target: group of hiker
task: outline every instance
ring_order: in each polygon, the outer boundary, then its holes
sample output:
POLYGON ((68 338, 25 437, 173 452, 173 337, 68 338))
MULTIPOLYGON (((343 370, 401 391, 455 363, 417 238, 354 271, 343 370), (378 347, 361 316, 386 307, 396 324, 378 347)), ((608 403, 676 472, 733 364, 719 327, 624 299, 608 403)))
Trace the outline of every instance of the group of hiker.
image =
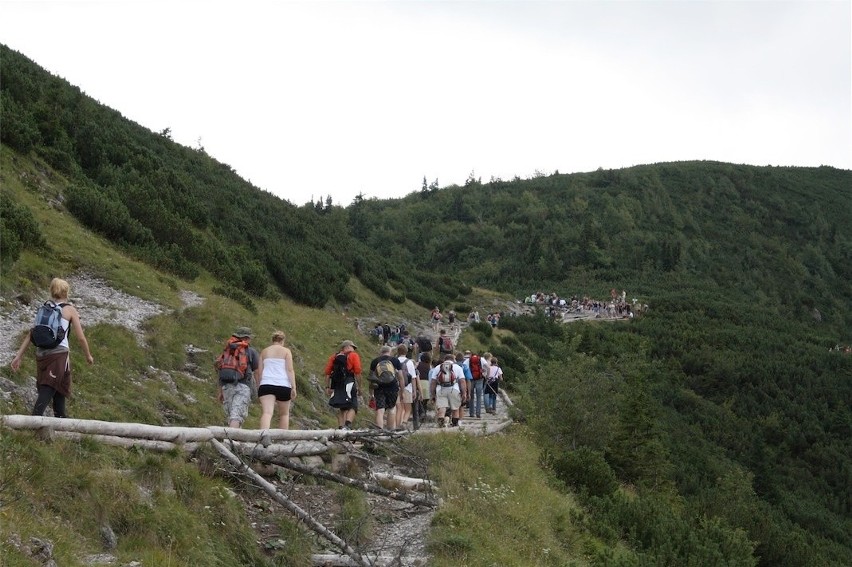
POLYGON ((481 418, 483 408, 486 413, 496 413, 497 396, 502 373, 498 360, 489 353, 455 352, 451 341, 443 328, 435 346, 424 336, 418 337, 412 350, 405 344, 380 346, 378 354, 363 371, 358 348, 351 340, 344 341, 336 353, 330 357, 325 367, 326 389, 330 406, 337 409, 338 427, 345 430, 351 429, 360 404, 359 396, 369 396, 369 407, 375 410, 374 427, 381 429, 400 430, 407 429, 409 420, 415 423, 426 415, 427 404, 434 403, 437 427, 458 426, 463 416, 463 408, 467 406, 469 418, 481 418), (369 387, 364 389, 364 372, 369 387))
MULTIPOLYGON (((381 344, 377 355, 364 370, 357 346, 352 340, 345 340, 327 362, 323 371, 329 405, 336 410, 339 429, 351 429, 360 405, 359 398, 369 397, 369 407, 375 410, 374 426, 383 429, 406 429, 410 420, 416 423, 425 416, 428 404, 433 403, 438 427, 458 426, 466 406, 469 418, 481 418, 482 411, 495 414, 500 382, 503 374, 497 359, 489 353, 457 352, 447 331, 439 325, 439 336, 434 345, 424 334, 414 339, 403 329, 398 344, 381 344)), ((272 333, 270 345, 258 351, 251 344, 254 337, 249 327, 237 327, 215 361, 218 387, 216 396, 223 407, 228 427, 241 428, 255 399, 261 405, 260 429, 269 429, 277 410, 279 429, 289 429, 291 402, 297 398, 297 384, 292 352, 285 344, 285 333, 277 330, 272 333)), ((94 362, 78 312, 68 300, 70 287, 67 281, 55 277, 50 284, 51 298, 38 309, 33 327, 19 347, 10 365, 13 371, 19 371, 23 356, 31 344, 36 346, 37 398, 31 414, 42 416, 51 403, 55 417, 67 417, 66 401, 71 392, 69 337, 73 333, 89 364, 94 362)))
POLYGON ((619 292, 614 288, 610 290, 610 300, 593 299, 587 295, 580 298, 575 295, 569 298, 561 297, 554 292, 549 294, 538 291, 522 299, 525 304, 543 307, 545 315, 552 318, 568 318, 574 314, 591 315, 597 318, 632 318, 648 309, 648 304, 642 304, 634 297, 630 303, 627 299, 626 289, 619 292))

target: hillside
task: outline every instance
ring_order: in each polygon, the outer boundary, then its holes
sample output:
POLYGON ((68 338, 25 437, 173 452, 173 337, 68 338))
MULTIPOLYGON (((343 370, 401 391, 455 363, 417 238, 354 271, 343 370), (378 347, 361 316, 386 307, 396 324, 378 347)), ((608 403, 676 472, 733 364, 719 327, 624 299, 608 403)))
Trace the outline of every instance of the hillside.
MULTIPOLYGON (((497 439, 410 440, 397 451, 425 460, 441 486, 444 505, 432 520, 427 542, 434 564, 751 565, 852 565, 852 359, 835 348, 852 343, 852 172, 828 168, 757 167, 710 162, 656 164, 616 170, 484 182, 472 178, 462 187, 429 187, 399 200, 357 200, 349 206, 296 207, 240 180, 226 165, 133 124, 20 55, 0 46, 2 117, 0 160, 0 298, 12 335, 20 331, 54 273, 97 286, 81 305, 98 364, 88 369, 75 352, 74 417, 168 425, 206 426, 221 416, 204 371, 222 340, 237 325, 250 324, 261 338, 281 327, 294 351, 300 392, 293 425, 314 430, 334 423, 318 387, 318 373, 332 349, 345 337, 368 343, 365 333, 376 321, 424 323, 432 306, 490 313, 536 291, 605 300, 615 288, 651 308, 633 319, 558 324, 542 315, 502 318, 498 328, 475 324, 462 336, 460 347, 491 351, 499 358, 518 409, 516 426, 497 439), (139 307, 152 306, 138 321, 98 302, 114 289, 139 307), (481 542, 482 517, 493 520, 494 541, 481 542), (207 352, 189 361, 188 344, 207 352)), ((255 545, 248 512, 219 497, 232 480, 205 469, 206 458, 191 460, 70 442, 42 445, 30 436, 3 431, 2 527, 58 542, 58 556, 70 564, 98 546, 99 519, 110 517, 121 526, 121 560, 160 564, 304 564, 313 545, 294 523, 277 526, 295 542, 284 550, 255 545), (47 487, 61 483, 65 469, 73 480, 74 502, 54 502, 47 487), (153 508, 131 496, 151 478, 164 483, 153 508), (235 517, 220 542, 210 508, 235 517), (115 499, 130 503, 112 513, 105 504, 115 499)), ((0 369, 6 389, 0 412, 27 413, 34 364, 30 358, 19 374, 0 369)))

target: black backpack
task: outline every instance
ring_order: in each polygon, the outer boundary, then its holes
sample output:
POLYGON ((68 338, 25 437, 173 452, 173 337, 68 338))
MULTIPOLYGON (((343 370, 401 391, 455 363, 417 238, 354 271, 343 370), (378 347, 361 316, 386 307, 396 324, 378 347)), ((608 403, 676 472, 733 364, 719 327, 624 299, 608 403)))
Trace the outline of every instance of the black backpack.
POLYGON ((332 388, 335 389, 343 387, 349 382, 354 381, 354 376, 348 369, 348 353, 338 353, 335 357, 332 365, 332 369, 330 377, 330 383, 332 388))
POLYGON ((48 299, 43 305, 39 307, 35 316, 34 323, 30 333, 30 340, 37 347, 47 349, 56 348, 65 338, 66 334, 66 329, 62 327, 62 307, 68 304, 64 303, 58 303, 48 299))

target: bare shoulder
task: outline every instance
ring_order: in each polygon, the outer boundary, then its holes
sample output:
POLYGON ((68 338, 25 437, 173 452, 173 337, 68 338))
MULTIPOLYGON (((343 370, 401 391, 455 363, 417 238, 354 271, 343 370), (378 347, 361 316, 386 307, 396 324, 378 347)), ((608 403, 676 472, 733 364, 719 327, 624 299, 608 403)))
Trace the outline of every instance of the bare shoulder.
POLYGON ((73 318, 79 317, 79 313, 74 305, 68 302, 63 302, 62 311, 63 317, 68 320, 73 320, 73 318))

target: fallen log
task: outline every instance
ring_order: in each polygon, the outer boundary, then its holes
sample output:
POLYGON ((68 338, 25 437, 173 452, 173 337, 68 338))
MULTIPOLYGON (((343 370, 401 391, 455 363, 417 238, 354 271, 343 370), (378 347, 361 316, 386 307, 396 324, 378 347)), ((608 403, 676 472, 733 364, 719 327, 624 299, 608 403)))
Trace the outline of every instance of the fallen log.
POLYGON ((107 435, 89 434, 70 431, 55 431, 51 434, 56 437, 79 441, 85 438, 94 440, 107 445, 117 446, 127 448, 137 447, 142 449, 163 452, 167 452, 175 450, 179 450, 187 452, 193 452, 198 449, 199 443, 187 443, 179 444, 166 441, 161 441, 146 439, 131 438, 107 435))
POLYGON ((312 467, 283 458, 277 458, 267 461, 299 473, 321 478, 369 492, 420 506, 437 507, 437 501, 428 495, 410 494, 404 492, 391 490, 376 484, 348 477, 323 469, 312 467))
MULTIPOLYGON (((414 557, 383 555, 373 555, 371 554, 367 556, 370 564, 376 567, 392 567, 390 566, 417 567, 427 565, 427 559, 423 557, 414 557)), ((352 567, 356 565, 351 558, 344 555, 334 554, 313 554, 311 557, 313 565, 317 567, 352 567)))
POLYGON ((430 480, 408 477, 387 473, 377 472, 373 472, 372 475, 376 480, 387 482, 412 490, 432 490, 435 484, 430 480))
POLYGON ((93 420, 24 415, 0 415, 3 424, 13 429, 51 430, 56 431, 72 431, 80 433, 147 439, 176 443, 203 442, 213 439, 259 443, 269 445, 276 441, 312 441, 345 440, 392 436, 392 432, 371 429, 357 430, 326 429, 320 430, 283 430, 277 429, 257 430, 232 428, 217 426, 201 427, 162 426, 134 423, 124 423, 93 420))
POLYGON ((354 565, 366 567, 370 567, 369 559, 359 555, 357 551, 281 493, 275 487, 252 469, 219 441, 211 438, 211 443, 216 449, 234 468, 237 472, 248 475, 255 482, 269 495, 277 502, 286 508, 315 532, 343 551, 346 555, 354 561, 354 565))
POLYGON ((68 431, 80 433, 135 438, 139 438, 176 443, 201 442, 211 440, 214 434, 207 428, 177 427, 167 427, 134 423, 118 423, 94 420, 76 419, 23 415, 5 415, 0 417, 4 425, 13 429, 21 429, 63 431, 68 431))

